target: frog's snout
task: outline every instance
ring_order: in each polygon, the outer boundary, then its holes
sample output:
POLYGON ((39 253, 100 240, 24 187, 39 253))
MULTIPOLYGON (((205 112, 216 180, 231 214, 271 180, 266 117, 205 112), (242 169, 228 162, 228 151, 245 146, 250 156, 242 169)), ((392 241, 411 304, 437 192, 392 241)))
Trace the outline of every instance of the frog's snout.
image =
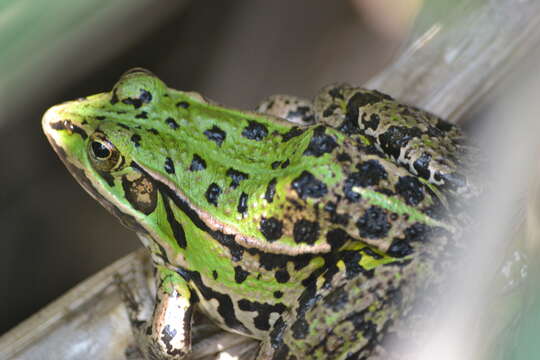
POLYGON ((61 105, 57 105, 48 109, 45 113, 42 118, 42 127, 43 131, 49 140, 56 139, 56 133, 60 130, 64 129, 65 127, 61 119, 60 113, 60 109, 61 105))
POLYGON ((87 131, 70 119, 66 110, 67 103, 65 104, 57 105, 47 110, 42 118, 42 128, 50 143, 55 149, 59 147, 65 150, 69 147, 68 144, 70 144, 76 139, 71 135, 78 135, 79 139, 85 141, 88 137, 87 131))

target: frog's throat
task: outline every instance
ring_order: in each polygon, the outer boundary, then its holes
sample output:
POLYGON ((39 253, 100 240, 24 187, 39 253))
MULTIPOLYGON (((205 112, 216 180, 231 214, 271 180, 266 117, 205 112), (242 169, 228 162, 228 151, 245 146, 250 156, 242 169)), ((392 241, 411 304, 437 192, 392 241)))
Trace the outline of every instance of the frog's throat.
MULTIPOLYGON (((176 188, 172 182, 160 174, 141 165, 137 164, 144 172, 155 181, 162 184, 167 187, 170 191, 181 203, 186 204, 193 213, 212 231, 217 231, 227 235, 233 235, 236 243, 241 246, 248 248, 254 248, 268 253, 290 255, 292 256, 309 253, 314 254, 328 253, 331 249, 330 245, 326 243, 313 245, 301 244, 290 245, 277 242, 273 243, 262 241, 260 239, 244 235, 234 226, 221 222, 207 212, 196 207, 191 203, 183 193, 176 188)), ((186 213, 190 220, 194 221, 191 214, 186 213)))
POLYGON ((86 170, 82 167, 71 161, 62 147, 57 145, 53 138, 47 135, 47 136, 53 148, 72 175, 83 188, 89 194, 120 221, 124 226, 138 234, 150 237, 152 232, 143 227, 126 209, 116 206, 99 191, 100 187, 92 178, 87 176, 86 170))

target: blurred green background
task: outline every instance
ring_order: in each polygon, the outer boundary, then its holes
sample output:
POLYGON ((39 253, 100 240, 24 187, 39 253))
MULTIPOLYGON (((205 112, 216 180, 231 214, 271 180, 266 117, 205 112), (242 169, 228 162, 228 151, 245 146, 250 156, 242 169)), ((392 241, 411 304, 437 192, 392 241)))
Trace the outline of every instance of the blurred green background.
POLYGON ((197 91, 214 100, 233 107, 252 108, 265 96, 278 92, 311 97, 325 84, 341 81, 361 84, 387 64, 399 48, 420 1, 371 0, 349 1, 299 0, 294 2, 253 0, 217 1, 92 0, 79 1, 0 0, 0 165, 0 239, 0 335, 82 280, 139 246, 139 241, 83 191, 70 176, 51 149, 41 131, 40 117, 48 107, 63 101, 111 89, 118 77, 129 68, 139 66, 149 68, 173 88, 197 91))

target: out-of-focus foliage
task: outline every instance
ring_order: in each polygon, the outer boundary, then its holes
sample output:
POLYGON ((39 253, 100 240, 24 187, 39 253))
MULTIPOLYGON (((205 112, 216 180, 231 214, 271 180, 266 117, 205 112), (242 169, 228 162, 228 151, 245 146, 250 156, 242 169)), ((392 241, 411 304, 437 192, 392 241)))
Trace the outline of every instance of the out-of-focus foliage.
MULTIPOLYGON (((166 7, 155 6, 152 0, 87 0, 81 1, 59 0, 42 1, 36 0, 0 0, 0 66, 2 73, 0 80, 0 92, 3 101, 0 110, 0 115, 7 113, 7 107, 19 102, 34 91, 43 91, 42 83, 53 88, 65 83, 71 72, 75 74, 119 52, 151 28, 157 26, 158 22, 187 1, 182 0, 168 2, 166 7), (79 50, 85 44, 93 44, 97 48, 86 48, 83 58, 79 50), (53 83, 52 77, 61 68, 65 76, 56 78, 53 83), (77 61, 77 67, 65 67, 73 61, 77 61), (137 19, 136 23, 128 23, 133 18, 137 19)), ((5 115, 0 117, 0 128, 6 119, 5 115)))

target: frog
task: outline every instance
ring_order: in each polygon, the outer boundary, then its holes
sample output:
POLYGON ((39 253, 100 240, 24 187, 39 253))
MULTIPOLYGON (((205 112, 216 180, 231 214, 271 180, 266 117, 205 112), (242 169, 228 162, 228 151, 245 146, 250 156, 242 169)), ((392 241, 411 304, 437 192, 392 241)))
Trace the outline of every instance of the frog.
POLYGON ((337 83, 323 88, 313 101, 285 95, 273 96, 263 101, 255 111, 239 110, 218 104, 198 93, 171 89, 148 69, 136 68, 124 73, 110 91, 77 99, 49 108, 42 118, 42 128, 54 150, 80 185, 125 226, 136 233, 152 257, 157 288, 154 301, 140 301, 126 289, 127 309, 138 348, 147 359, 182 359, 190 354, 193 312, 200 311, 225 330, 261 341, 256 359, 374 359, 386 350, 386 340, 417 301, 423 289, 440 282, 448 250, 459 246, 465 217, 461 215, 464 203, 480 190, 468 172, 468 164, 474 164, 474 152, 460 128, 425 111, 400 102, 379 91, 337 83))

